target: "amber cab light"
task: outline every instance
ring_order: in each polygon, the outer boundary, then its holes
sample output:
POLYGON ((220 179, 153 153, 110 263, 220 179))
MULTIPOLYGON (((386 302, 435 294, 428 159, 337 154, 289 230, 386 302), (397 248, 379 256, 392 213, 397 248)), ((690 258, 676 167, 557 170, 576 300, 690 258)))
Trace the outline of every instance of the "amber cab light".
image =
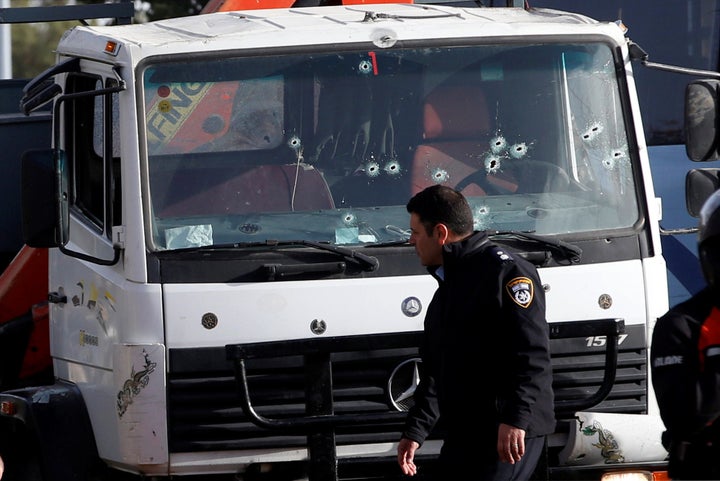
POLYGON ((16 414, 17 412, 17 408, 15 403, 8 401, 4 401, 0 403, 0 413, 4 415, 8 415, 11 416, 16 414))

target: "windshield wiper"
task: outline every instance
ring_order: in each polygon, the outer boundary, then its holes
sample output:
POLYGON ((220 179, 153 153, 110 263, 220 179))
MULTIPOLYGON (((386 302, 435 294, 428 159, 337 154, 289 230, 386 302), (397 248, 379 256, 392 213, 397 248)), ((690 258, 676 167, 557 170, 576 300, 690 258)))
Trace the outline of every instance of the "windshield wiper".
POLYGON ((334 274, 339 274, 346 271, 346 262, 351 262, 359 266, 362 270, 370 272, 376 270, 379 266, 379 262, 377 258, 363 254, 354 250, 331 244, 326 244, 305 240, 283 241, 277 241, 267 240, 264 245, 273 246, 287 246, 300 245, 334 253, 343 257, 345 262, 326 263, 298 264, 282 265, 284 264, 264 264, 263 268, 268 280, 273 281, 297 275, 322 272, 334 274))
MULTIPOLYGON (((362 270, 370 272, 375 271, 379 266, 379 260, 375 257, 364 254, 355 250, 328 243, 329 244, 305 240, 294 240, 292 241, 277 241, 276 245, 300 245, 315 248, 321 250, 335 253, 342 256, 348 261, 360 266, 362 270)), ((272 245, 269 239, 266 244, 272 245)))
POLYGON ((573 263, 579 263, 582 255, 582 249, 574 245, 561 240, 521 231, 488 231, 488 236, 495 241, 499 238, 508 238, 522 240, 527 240, 538 243, 551 249, 560 252, 573 263))
POLYGON ((323 243, 306 240, 291 240, 283 241, 268 239, 264 241, 246 242, 219 244, 181 249, 175 250, 184 252, 222 250, 235 249, 251 247, 272 247, 305 246, 320 250, 334 253, 341 256, 346 260, 358 266, 365 271, 371 272, 375 270, 379 267, 379 260, 375 257, 367 255, 352 249, 328 243, 323 243))

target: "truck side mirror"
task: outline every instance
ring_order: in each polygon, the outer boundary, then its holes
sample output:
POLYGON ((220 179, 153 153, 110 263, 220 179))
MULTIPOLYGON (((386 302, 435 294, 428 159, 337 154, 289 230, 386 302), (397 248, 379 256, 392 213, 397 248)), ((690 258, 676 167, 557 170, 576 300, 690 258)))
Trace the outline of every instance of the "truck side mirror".
POLYGON ((691 82, 686 88, 685 97, 685 114, 684 118, 686 138, 686 151, 689 158, 694 161, 707 161, 720 159, 720 81, 704 79, 691 82))
POLYGON ((39 149, 26 151, 22 158, 21 186, 22 212, 22 228, 24 241, 29 247, 48 248, 64 246, 68 238, 68 213, 69 215, 67 184, 67 174, 64 165, 64 152, 54 149, 39 149))
POLYGON ((687 172, 685 189, 686 193, 686 207, 689 215, 696 218, 699 217, 700 209, 709 196, 717 190, 720 186, 720 168, 703 168, 699 169, 693 169, 687 172))

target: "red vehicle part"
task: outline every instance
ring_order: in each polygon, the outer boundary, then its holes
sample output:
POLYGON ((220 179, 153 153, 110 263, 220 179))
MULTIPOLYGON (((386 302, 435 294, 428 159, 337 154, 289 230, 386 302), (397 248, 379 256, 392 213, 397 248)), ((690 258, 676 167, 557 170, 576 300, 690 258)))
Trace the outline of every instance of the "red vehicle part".
MULTIPOLYGON (((15 258, 0 276, 0 337, 4 335, 11 337, 19 331, 29 331, 29 339, 27 335, 20 336, 27 341, 22 362, 17 376, 20 380, 40 374, 48 370, 51 365, 49 342, 49 324, 47 298, 48 288, 48 250, 23 246, 15 258), (22 324, 23 328, 14 327, 22 324)), ((23 346, 12 345, 15 354, 23 346)), ((9 343, 17 343, 14 339, 5 339, 9 343)), ((4 361, 11 362, 4 359, 6 351, 1 355, 4 361)), ((4 340, 0 339, 0 345, 4 340)))
MULTIPOLYGON (((202 10, 201 14, 208 13, 239 10, 266 9, 273 8, 291 8, 296 0, 210 0, 202 10)), ((413 0, 341 0, 342 5, 369 4, 392 3, 413 3, 413 0)))

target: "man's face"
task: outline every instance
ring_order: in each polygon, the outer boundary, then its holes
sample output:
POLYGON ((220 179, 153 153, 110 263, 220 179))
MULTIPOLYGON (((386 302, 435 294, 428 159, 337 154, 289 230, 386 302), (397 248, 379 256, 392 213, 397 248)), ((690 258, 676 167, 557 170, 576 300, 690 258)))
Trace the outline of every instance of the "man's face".
POLYGON ((417 213, 411 213, 410 224, 411 235, 408 241, 414 247, 422 265, 427 266, 437 266, 442 264, 442 247, 444 243, 439 226, 435 226, 429 236, 417 213))

